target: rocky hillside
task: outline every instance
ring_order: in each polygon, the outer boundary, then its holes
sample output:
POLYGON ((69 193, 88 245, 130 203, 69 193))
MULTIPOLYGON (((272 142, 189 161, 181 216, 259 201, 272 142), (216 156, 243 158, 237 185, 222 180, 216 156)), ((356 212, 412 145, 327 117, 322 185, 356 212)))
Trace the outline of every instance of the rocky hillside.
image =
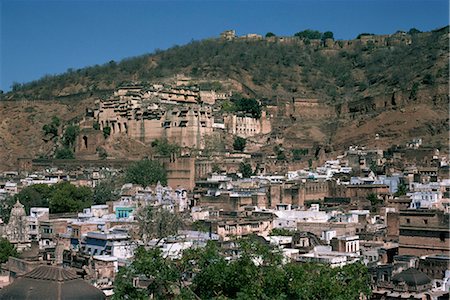
MULTIPOLYGON (((339 151, 352 144, 385 147, 395 144, 401 144, 416 136, 423 137, 425 143, 434 146, 447 145, 448 138, 449 27, 431 32, 409 34, 399 33, 388 36, 364 36, 352 41, 325 41, 294 38, 273 38, 259 40, 237 38, 232 40, 209 39, 116 62, 74 70, 55 76, 49 76, 33 82, 15 86, 12 92, 1 95, 0 160, 4 167, 13 167, 19 156, 33 156, 47 146, 40 136, 39 131, 52 115, 58 115, 64 120, 83 115, 86 107, 92 106, 95 98, 107 96, 119 85, 126 82, 157 82, 181 73, 200 81, 207 79, 227 83, 232 82, 242 93, 261 99, 273 116, 274 134, 285 147, 297 147, 303 144, 314 144, 330 151, 339 151), (328 113, 306 114, 296 111, 292 112, 290 106, 293 98, 316 98, 328 113)), ((231 87, 223 83, 222 88, 231 87)))

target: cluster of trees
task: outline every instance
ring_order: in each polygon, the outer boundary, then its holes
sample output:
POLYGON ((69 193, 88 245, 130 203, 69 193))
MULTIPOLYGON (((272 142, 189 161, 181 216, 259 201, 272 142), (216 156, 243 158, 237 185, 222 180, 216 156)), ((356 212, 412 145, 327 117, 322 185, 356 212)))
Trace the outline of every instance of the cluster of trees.
POLYGON ((301 31, 294 34, 294 36, 300 37, 301 38, 310 40, 315 39, 323 40, 328 39, 334 39, 334 35, 333 32, 329 31, 323 32, 323 33, 319 31, 315 30, 307 29, 308 30, 301 31))
POLYGON ((240 113, 259 119, 261 115, 262 110, 259 101, 253 98, 245 98, 238 94, 231 96, 231 101, 224 101, 222 104, 222 111, 229 112, 236 112, 240 113))
MULTIPOLYGON (((79 126, 72 124, 66 126, 59 144, 59 146, 55 152, 55 159, 74 159, 74 154, 73 149, 76 139, 80 132, 79 126)), ((61 122, 57 116, 53 116, 50 123, 44 125, 42 129, 45 138, 48 138, 56 143, 58 142, 59 126, 60 128, 61 122)))
POLYGON ((303 156, 308 155, 308 149, 293 149, 292 151, 293 159, 297 161, 301 160, 303 156))
POLYGON ((139 225, 139 231, 138 233, 141 239, 145 243, 152 239, 156 239, 160 240, 165 237, 176 235, 182 223, 180 218, 175 214, 164 208, 160 206, 146 206, 140 208, 137 212, 135 217, 139 225))
POLYGON ((118 189, 118 184, 119 186, 122 182, 123 181, 119 178, 115 178, 115 181, 111 178, 104 180, 97 183, 93 190, 93 202, 95 205, 104 204, 108 201, 112 201, 116 200, 120 197, 120 193, 118 189))
POLYGON ((44 133, 44 136, 50 136, 50 139, 54 139, 53 138, 58 136, 58 129, 61 123, 59 118, 57 116, 53 116, 50 123, 44 125, 42 129, 44 133))
POLYGON ((134 261, 130 266, 121 269, 116 277, 114 299, 148 299, 149 295, 155 299, 286 299, 359 299, 361 295, 370 296, 369 276, 367 269, 364 265, 357 263, 338 268, 331 268, 325 265, 315 264, 282 263, 282 255, 277 251, 262 243, 255 238, 239 239, 239 258, 228 262, 223 254, 214 242, 208 242, 205 248, 185 250, 181 259, 175 261, 163 258, 159 249, 146 250, 142 247, 137 249, 134 261), (132 282, 136 277, 149 279, 149 286, 145 289, 134 288, 132 282))
POLYGON ((134 163, 127 168, 124 177, 117 177, 111 178, 101 181, 93 188, 82 186, 78 187, 68 182, 61 182, 54 185, 37 184, 26 187, 13 197, 9 197, 0 204, 0 217, 4 222, 8 222, 11 209, 14 204, 17 200, 24 205, 26 213, 29 214, 31 207, 48 207, 51 213, 55 213, 78 212, 85 208, 89 207, 93 204, 104 204, 108 201, 117 200, 120 196, 118 187, 125 182, 128 182, 141 185, 145 187, 151 184, 155 184, 159 181, 162 185, 167 183, 166 172, 162 165, 155 161, 146 159, 134 163))
POLYGON ((139 161, 135 162, 128 167, 125 174, 125 182, 132 183, 140 185, 145 188, 152 184, 155 184, 159 182, 164 185, 167 184, 167 176, 166 171, 162 165, 158 162, 153 160, 146 159, 139 161))
POLYGON ((0 209, 0 216, 5 223, 9 220, 9 215, 12 207, 17 200, 24 205, 27 214, 29 214, 31 207, 48 207, 51 213, 56 213, 77 212, 92 205, 93 197, 93 192, 91 188, 82 186, 78 187, 68 182, 63 182, 53 185, 37 184, 26 187, 13 197, 8 198, 2 205, 0 209))

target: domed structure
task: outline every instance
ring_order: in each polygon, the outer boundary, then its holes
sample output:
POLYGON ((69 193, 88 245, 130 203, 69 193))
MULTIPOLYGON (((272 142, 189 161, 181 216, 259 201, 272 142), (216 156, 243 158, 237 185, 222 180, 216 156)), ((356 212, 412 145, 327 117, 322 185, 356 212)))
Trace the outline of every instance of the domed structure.
POLYGON ((100 290, 84 281, 75 273, 59 267, 43 265, 36 268, 30 272, 18 278, 11 284, 0 291, 0 299, 9 300, 24 299, 22 300, 41 299, 53 299, 76 300, 80 299, 85 300, 102 300, 106 299, 105 294, 100 290))
POLYGON ((424 273, 414 268, 410 268, 392 277, 392 281, 394 284, 396 290, 420 292, 421 291, 425 291, 431 288, 431 279, 424 273))

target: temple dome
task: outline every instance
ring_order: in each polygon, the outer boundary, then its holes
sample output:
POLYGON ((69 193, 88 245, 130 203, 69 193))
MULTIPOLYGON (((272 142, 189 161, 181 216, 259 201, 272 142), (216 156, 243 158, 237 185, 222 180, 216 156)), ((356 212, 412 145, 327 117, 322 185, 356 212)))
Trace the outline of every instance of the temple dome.
POLYGON ((0 299, 10 300, 17 299, 54 299, 75 300, 79 299, 88 300, 102 300, 106 299, 105 293, 81 279, 77 274, 68 270, 59 267, 43 265, 38 267, 18 278, 11 284, 0 290, 0 299))
POLYGON ((414 268, 410 268, 406 270, 394 276, 393 275, 392 281, 396 284, 404 282, 407 286, 415 287, 428 284, 431 283, 431 279, 424 273, 414 268))

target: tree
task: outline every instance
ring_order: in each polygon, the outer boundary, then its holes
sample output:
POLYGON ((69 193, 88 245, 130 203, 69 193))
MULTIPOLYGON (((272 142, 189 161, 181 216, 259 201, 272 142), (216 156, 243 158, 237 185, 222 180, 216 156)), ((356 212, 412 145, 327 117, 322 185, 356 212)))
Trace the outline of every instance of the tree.
POLYGON ((356 39, 359 39, 364 36, 372 36, 375 34, 371 33, 360 33, 357 37, 356 39))
POLYGON ((422 82, 425 84, 429 85, 433 85, 435 82, 435 76, 429 73, 427 73, 423 78, 422 82))
POLYGON ((242 175, 243 178, 249 178, 251 177, 253 173, 251 165, 247 163, 241 162, 239 167, 239 171, 242 175))
POLYGON ((151 184, 155 184, 159 182, 164 185, 167 184, 167 178, 166 171, 160 163, 152 160, 145 159, 134 163, 127 168, 125 176, 126 181, 130 183, 138 184, 145 188, 151 184))
POLYGON ((67 147, 72 147, 74 144, 78 135, 79 135, 80 130, 79 126, 74 125, 70 125, 68 126, 67 126, 63 135, 62 140, 63 144, 67 147))
POLYGON ((180 286, 181 276, 174 262, 163 258, 160 248, 154 248, 147 250, 143 246, 136 248, 134 260, 131 265, 122 269, 116 277, 113 299, 147 299, 151 298, 158 299, 168 299, 173 298, 176 286, 180 286), (134 277, 147 278, 150 282, 149 286, 145 289, 140 289, 134 288, 132 283, 134 277))
POLYGON ((122 269, 116 278, 114 299, 142 299, 146 298, 163 299, 171 298, 186 299, 334 299, 342 300, 358 299, 362 296, 370 296, 370 277, 367 269, 362 263, 355 263, 342 267, 332 268, 326 265, 313 263, 307 263, 303 264, 293 263, 282 264, 282 256, 279 250, 275 249, 260 241, 257 237, 250 236, 236 241, 237 248, 239 255, 228 263, 224 258, 224 254, 215 242, 209 241, 204 248, 188 249, 184 251, 181 260, 176 262, 162 257, 161 250, 157 248, 146 250, 142 247, 137 248, 135 259, 131 265, 122 269), (131 283, 135 277, 147 279, 150 283, 146 289, 134 288, 131 283), (190 285, 184 284, 186 276, 193 278, 190 285))
POLYGON ((51 196, 52 191, 51 187, 45 184, 36 184, 34 185, 28 186, 22 189, 19 193, 14 196, 15 201, 18 200, 23 204, 27 215, 30 213, 30 207, 49 207, 49 200, 51 196))
POLYGON ((322 36, 322 40, 330 39, 334 39, 334 35, 333 32, 329 31, 325 31, 327 32, 324 32, 322 36))
POLYGON ((99 204, 104 204, 108 201, 118 200, 117 199, 119 198, 119 193, 115 187, 113 180, 104 180, 100 182, 94 187, 93 192, 93 200, 94 204, 98 205, 99 204))
POLYGON ((106 159, 108 157, 108 153, 107 152, 103 147, 100 146, 96 148, 96 151, 100 159, 106 159))
POLYGON ((74 159, 75 157, 73 152, 71 149, 64 147, 65 148, 60 148, 56 150, 55 157, 57 159, 74 159))
POLYGON ((271 32, 267 32, 265 36, 267 38, 271 37, 275 37, 276 35, 275 34, 271 32))
POLYGON ((52 190, 50 195, 49 204, 50 213, 55 213, 78 212, 92 205, 92 191, 90 188, 82 186, 81 187, 77 187, 72 184, 68 182, 62 182, 52 186, 52 190))
POLYGON ((10 213, 12 208, 16 202, 16 198, 8 195, 4 200, 0 202, 0 217, 4 224, 8 223, 10 217, 10 213))
POLYGON ((18 257, 18 253, 13 244, 12 244, 5 238, 0 238, 0 263, 4 263, 9 260, 7 259, 10 257, 18 257))
POLYGON ((111 133, 111 127, 107 126, 103 128, 103 134, 105 139, 109 137, 111 133))
POLYGON ((273 236, 293 236, 294 233, 295 232, 288 229, 282 228, 275 228, 271 230, 270 235, 273 236))
POLYGON ((301 160, 301 159, 303 155, 307 155, 308 153, 308 149, 293 149, 292 151, 293 159, 297 161, 301 160))
POLYGON ((375 211, 377 206, 383 202, 381 201, 383 200, 379 199, 378 195, 374 193, 371 193, 367 195, 366 199, 370 201, 371 205, 371 210, 374 211, 375 211))
POLYGON ((143 241, 147 242, 151 239, 161 239, 169 236, 176 235, 181 224, 179 217, 174 213, 166 209, 161 206, 156 206, 146 205, 148 206, 141 207, 136 214, 136 219, 138 220, 139 228, 139 233, 143 241))
POLYGON ((398 189, 397 190, 394 194, 395 197, 397 197, 401 196, 406 195, 406 194, 408 190, 407 186, 403 183, 402 183, 398 185, 398 189))
POLYGON ((237 135, 234 139, 233 148, 236 151, 240 151, 240 152, 244 151, 246 144, 246 139, 238 136, 237 135))
POLYGON ((285 160, 286 158, 285 152, 283 148, 283 147, 276 145, 275 147, 274 145, 274 150, 276 157, 277 155, 277 160, 285 160))
POLYGON ((172 154, 179 154, 180 150, 180 148, 178 144, 174 143, 169 143, 168 139, 162 138, 164 139, 158 139, 154 140, 151 144, 152 148, 154 148, 159 155, 165 156, 169 156, 172 154))
POLYGON ((58 136, 58 129, 60 125, 60 120, 57 116, 53 116, 51 121, 49 124, 45 124, 42 129, 44 131, 44 135, 51 135, 51 139, 57 136, 58 136))
POLYGON ((23 85, 22 84, 17 82, 13 82, 11 86, 12 91, 15 92, 19 90, 20 90, 23 85))
POLYGON ((421 33, 421 31, 415 28, 411 28, 408 32, 408 34, 413 35, 420 33, 421 33))
POLYGON ((232 97, 232 101, 234 104, 234 110, 240 112, 242 112, 246 114, 249 114, 251 117, 259 119, 261 116, 261 106, 259 102, 256 99, 252 98, 244 98, 239 95, 237 95, 232 97))
POLYGON ((303 31, 295 33, 294 36, 311 40, 312 39, 321 39, 322 35, 322 34, 320 31, 308 29, 303 31))

